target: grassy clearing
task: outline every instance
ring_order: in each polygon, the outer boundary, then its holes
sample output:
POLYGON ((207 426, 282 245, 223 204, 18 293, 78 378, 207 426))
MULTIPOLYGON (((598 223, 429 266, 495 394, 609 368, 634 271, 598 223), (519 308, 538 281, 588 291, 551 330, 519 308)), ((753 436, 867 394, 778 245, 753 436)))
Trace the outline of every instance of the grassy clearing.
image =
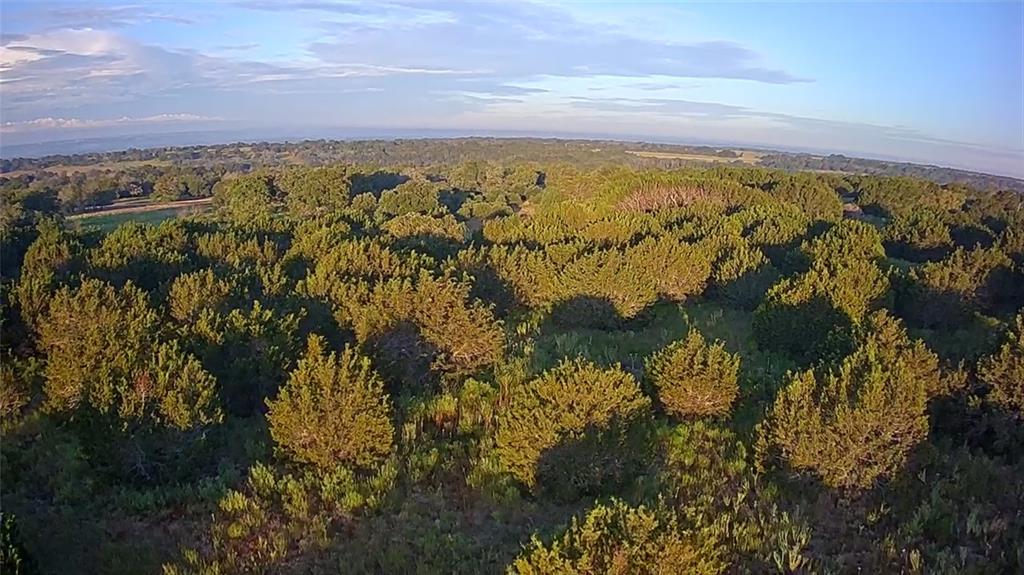
POLYGON ((697 328, 706 338, 722 340, 729 351, 740 354, 744 359, 742 370, 748 379, 773 378, 791 368, 791 363, 776 355, 762 351, 755 341, 752 328, 753 312, 723 306, 714 302, 704 301, 682 304, 660 303, 652 307, 643 318, 635 321, 625 329, 614 331, 594 329, 562 329, 549 325, 544 326, 536 341, 534 359, 536 367, 543 369, 553 366, 562 358, 582 356, 602 365, 621 364, 628 369, 642 367, 644 359, 671 342, 685 337, 690 328, 697 328))
POLYGON ((145 224, 157 224, 163 221, 174 218, 200 214, 209 210, 209 203, 198 206, 173 206, 142 211, 138 210, 129 210, 83 214, 72 220, 81 228, 97 229, 101 231, 108 232, 114 229, 123 223, 134 222, 145 224))
POLYGON ((652 307, 642 319, 635 320, 625 329, 614 331, 591 329, 560 329, 550 324, 545 325, 536 339, 532 360, 532 371, 536 373, 552 367, 562 359, 580 356, 603 366, 619 365, 635 375, 642 376, 644 362, 649 356, 674 341, 684 338, 691 328, 697 329, 709 340, 722 340, 728 351, 740 354, 740 396, 733 415, 734 427, 743 435, 752 434, 755 423, 762 419, 764 410, 772 402, 788 371, 796 369, 795 363, 782 356, 760 349, 753 336, 753 312, 723 306, 713 301, 701 301, 682 304, 660 303, 652 307))
POLYGON ((211 197, 197 199, 162 202, 155 202, 146 196, 138 198, 125 198, 116 200, 112 203, 87 212, 72 215, 67 218, 71 220, 92 218, 104 215, 122 214, 132 212, 144 212, 157 211, 171 208, 180 209, 187 209, 194 208, 198 210, 208 210, 213 201, 211 197))
POLYGON ((740 396, 733 411, 732 419, 734 427, 739 434, 748 440, 753 437, 754 426, 763 419, 764 412, 774 401, 776 393, 784 383, 787 372, 797 370, 797 365, 783 355, 760 349, 754 337, 753 330, 753 312, 726 307, 714 302, 702 302, 682 308, 687 324, 700 330, 706 338, 723 340, 727 351, 741 355, 740 372, 740 396))
POLYGON ((697 161, 719 163, 730 163, 736 161, 751 165, 756 164, 764 154, 748 150, 734 150, 741 155, 737 158, 729 158, 710 155, 680 153, 626 150, 626 153, 646 158, 663 159, 676 159, 697 161))
POLYGON ((631 322, 636 325, 622 330, 610 331, 595 329, 561 329, 552 325, 545 325, 536 341, 533 359, 536 370, 540 371, 555 366, 562 358, 582 356, 600 365, 607 366, 618 364, 631 371, 640 370, 646 357, 669 343, 686 335, 688 328, 682 308, 676 305, 664 303, 655 306, 647 312, 645 321, 631 322))

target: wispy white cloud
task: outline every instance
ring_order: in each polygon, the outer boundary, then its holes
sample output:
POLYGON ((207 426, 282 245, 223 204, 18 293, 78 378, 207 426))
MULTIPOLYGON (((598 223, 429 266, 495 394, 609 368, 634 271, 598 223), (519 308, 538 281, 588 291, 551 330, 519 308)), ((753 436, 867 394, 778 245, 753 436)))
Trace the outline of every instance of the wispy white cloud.
POLYGON ((793 106, 772 109, 750 94, 770 94, 772 103, 789 94, 828 89, 824 75, 820 84, 781 52, 773 54, 754 38, 712 36, 680 31, 674 24, 687 22, 689 8, 562 3, 389 0, 228 0, 212 5, 164 0, 120 6, 76 0, 60 3, 38 0, 5 7, 0 37, 1 131, 35 137, 87 128, 122 133, 212 121, 219 117, 262 125, 326 124, 393 127, 494 128, 688 136, 786 144, 829 145, 850 150, 877 148, 915 150, 921 157, 954 158, 964 150, 981 158, 1021 152, 935 137, 923 130, 805 117, 815 113, 793 106), (160 114, 169 109, 196 114, 160 114))
POLYGON ((447 10, 443 7, 433 7, 424 2, 414 3, 370 1, 277 0, 245 0, 237 3, 241 7, 258 11, 316 14, 324 22, 336 25, 344 25, 348 30, 375 29, 395 31, 456 22, 459 16, 452 10, 447 10))
POLYGON ((86 28, 119 28, 154 21, 169 22, 188 25, 196 22, 193 18, 173 12, 174 4, 164 5, 171 10, 164 10, 155 2, 120 5, 101 5, 79 0, 71 2, 30 2, 27 7, 15 5, 5 6, 4 20, 9 24, 28 25, 44 30, 86 28))
POLYGON ((4 91, 3 111, 5 116, 32 117, 45 107, 51 110, 79 106, 141 100, 179 91, 223 90, 255 84, 372 78, 400 75, 465 77, 486 75, 490 70, 426 65, 390 65, 349 61, 327 62, 319 60, 263 62, 185 50, 173 50, 143 43, 113 31, 86 28, 57 30, 11 37, 0 48, 0 71, 3 75, 4 91))
POLYGON ((62 118, 47 117, 24 121, 0 123, 0 133, 17 133, 44 130, 64 130, 106 128, 120 126, 146 124, 160 124, 214 122, 224 121, 222 118, 183 113, 171 113, 140 117, 124 117, 109 119, 96 119, 62 118))
POLYGON ((725 40, 687 42, 658 40, 626 33, 615 27, 586 25, 560 9, 532 3, 469 2, 457 4, 460 9, 455 19, 403 31, 399 42, 393 30, 383 27, 325 26, 327 36, 309 45, 309 52, 324 62, 360 61, 382 66, 429 67, 452 69, 485 69, 503 80, 540 75, 579 77, 614 75, 641 78, 658 75, 680 78, 726 78, 772 84, 810 83, 810 78, 765 63, 763 55, 738 42, 725 40))
POLYGON ((257 43, 243 43, 241 44, 236 44, 216 46, 219 51, 245 51, 252 50, 257 48, 261 45, 257 43))

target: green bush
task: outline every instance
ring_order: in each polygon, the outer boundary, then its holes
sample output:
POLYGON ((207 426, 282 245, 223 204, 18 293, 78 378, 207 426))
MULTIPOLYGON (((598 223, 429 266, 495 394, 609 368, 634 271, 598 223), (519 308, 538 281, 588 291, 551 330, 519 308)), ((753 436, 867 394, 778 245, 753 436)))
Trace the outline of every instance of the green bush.
POLYGON ((164 575, 215 575, 221 573, 273 572, 280 569, 291 558, 326 547, 333 537, 359 514, 380 507, 384 497, 394 484, 397 469, 392 465, 383 465, 371 477, 360 479, 344 466, 321 472, 309 471, 297 474, 281 473, 265 465, 257 463, 250 470, 244 487, 239 490, 230 490, 221 498, 208 535, 200 548, 185 548, 178 563, 164 565, 164 575))
POLYGON ((929 181, 905 177, 891 177, 868 176, 859 178, 857 188, 860 204, 867 212, 890 216, 903 216, 926 210, 945 212, 961 208, 966 198, 964 193, 954 187, 944 187, 929 181))
POLYGON ((347 217, 337 214, 332 214, 327 216, 304 219, 297 224, 292 233, 292 242, 281 260, 293 264, 299 278, 310 268, 314 267, 324 255, 354 236, 354 223, 347 217))
POLYGON ((336 212, 348 207, 352 185, 351 180, 352 175, 346 167, 340 166, 301 168, 291 168, 275 176, 274 183, 283 195, 286 208, 291 216, 298 219, 304 219, 336 212))
POLYGON ((686 573, 697 575, 724 573, 728 567, 721 561, 715 540, 707 535, 682 529, 672 513, 660 508, 632 507, 619 500, 612 500, 608 505, 600 504, 590 510, 582 521, 575 517, 566 532, 547 545, 535 537, 523 553, 509 568, 509 574, 528 575, 561 574, 667 574, 686 573))
MULTIPOLYGON (((358 341, 374 354, 383 373, 394 376, 406 371, 406 367, 421 363, 435 375, 460 376, 470 375, 496 362, 502 355, 505 335, 490 309, 470 298, 471 285, 448 278, 435 278, 424 272, 414 282, 396 279, 380 283, 368 291, 346 298, 342 311, 344 323, 351 325, 358 341)), ((407 381, 409 377, 397 376, 398 380, 416 385, 429 374, 423 371, 413 374, 418 381, 407 381)))
POLYGON ((265 173, 251 173, 222 179, 214 189, 214 202, 218 211, 230 222, 240 227, 257 229, 268 225, 278 203, 278 191, 271 176, 265 173))
POLYGON ((791 279, 785 279, 771 289, 755 313, 754 332, 758 342, 763 348, 784 351, 801 363, 808 364, 842 355, 848 350, 851 329, 860 323, 868 312, 881 306, 889 291, 889 278, 875 264, 866 260, 852 259, 841 263, 817 264, 808 272, 791 279))
POLYGON ((886 256, 881 236, 876 227, 870 224, 854 220, 843 220, 830 228, 822 235, 803 243, 801 250, 812 264, 836 267, 847 261, 858 260, 877 261, 886 256))
POLYGON ((380 227, 394 239, 394 244, 401 248, 418 250, 436 257, 441 258, 454 252, 466 239, 466 227, 449 214, 440 218, 414 213, 408 213, 389 220, 380 227))
POLYGON ((220 397, 226 410, 233 415, 248 416, 260 411, 264 406, 264 399, 273 396, 286 378, 302 345, 298 332, 302 314, 286 314, 264 306, 257 299, 250 309, 236 308, 224 315, 211 309, 201 312, 195 322, 184 326, 180 330, 191 348, 218 380, 220 397))
POLYGON ((197 321, 204 310, 220 311, 225 308, 229 297, 236 288, 232 281, 219 278, 211 268, 178 276, 171 284, 168 295, 168 305, 170 316, 177 321, 186 325, 197 321))
POLYGON ((812 219, 821 220, 839 220, 843 213, 843 207, 838 195, 827 182, 821 181, 820 177, 814 174, 800 173, 781 179, 771 190, 771 194, 779 199, 796 205, 812 219))
POLYGON ((873 333, 834 371, 822 374, 808 371, 791 375, 788 384, 780 393, 762 429, 762 442, 777 453, 796 471, 813 471, 826 485, 846 491, 864 489, 891 476, 901 468, 910 450, 926 437, 928 430, 928 419, 925 411, 929 387, 936 386, 920 376, 921 361, 913 346, 892 347, 893 323, 883 316, 876 316, 878 337, 873 333))
POLYGON ((677 425, 665 438, 662 468, 656 480, 663 502, 675 511, 680 524, 691 530, 713 535, 717 539, 716 551, 731 572, 791 572, 814 571, 809 547, 811 531, 800 516, 780 510, 781 501, 776 486, 766 481, 748 462, 748 449, 733 431, 700 420, 677 425))
POLYGON ((280 452, 290 459, 329 470, 338 466, 370 467, 386 458, 391 451, 394 433, 391 417, 391 408, 381 380, 367 358, 359 356, 348 347, 340 356, 326 352, 323 338, 311 336, 305 354, 276 398, 267 402, 269 410, 267 416, 271 436, 280 452))
POLYGON ((889 256, 917 262, 941 259, 945 257, 954 245, 946 224, 935 214, 928 211, 905 216, 896 217, 883 228, 886 250, 889 256))
POLYGON ((650 358, 646 365, 646 373, 657 392, 658 399, 670 415, 683 418, 687 417, 720 416, 728 414, 738 393, 737 379, 740 359, 738 355, 728 353, 721 341, 709 346, 699 331, 691 329, 686 339, 674 342, 650 358))
POLYGON ((655 240, 646 240, 625 251, 628 266, 641 268, 635 279, 630 278, 628 270, 618 276, 619 281, 626 285, 632 282, 642 282, 651 286, 660 297, 673 301, 681 301, 702 294, 711 276, 714 256, 709 246, 698 244, 686 244, 673 237, 665 235, 655 240))
POLYGON ((760 249, 751 246, 741 239, 727 241, 721 250, 713 267, 712 277, 713 295, 733 306, 745 309, 755 309, 772 285, 779 281, 780 273, 768 260, 760 249))
POLYGON ((27 359, 5 354, 0 363, 0 423, 5 423, 17 420, 38 394, 42 379, 44 364, 36 358, 27 359))
MULTIPOLYGON (((532 381, 513 390, 506 410, 499 415, 495 451, 503 466, 528 488, 536 488, 538 471, 543 455, 563 443, 582 440, 588 433, 623 432, 649 412, 650 402, 642 393, 633 377, 617 368, 603 369, 582 360, 566 361, 532 381)), ((593 469, 587 469, 586 462, 577 462, 585 467, 563 470, 569 475, 580 475, 588 484, 578 486, 585 492, 596 487, 609 487, 593 476, 593 469)), ((620 453, 621 458, 636 454, 620 453)), ((606 461, 588 463, 606 465, 606 461)), ((618 470, 609 468, 610 474, 618 470)))
POLYGON ((72 413, 86 408, 101 414, 114 416, 125 423, 149 422, 181 430, 220 422, 221 414, 216 399, 216 381, 206 372, 195 358, 182 352, 176 342, 162 342, 159 338, 159 317, 149 305, 145 294, 129 283, 120 291, 98 280, 87 280, 76 290, 64 288, 55 295, 40 330, 40 345, 47 355, 45 394, 47 409, 57 413, 72 413))
POLYGON ((416 278, 422 268, 432 267, 433 261, 427 256, 417 253, 403 253, 392 249, 380 241, 349 240, 334 244, 330 249, 319 255, 314 268, 297 287, 297 292, 345 305, 350 283, 379 282, 395 278, 416 278))
POLYGON ((123 285, 127 280, 148 291, 163 287, 182 271, 186 271, 187 259, 185 255, 190 250, 190 240, 186 229, 180 222, 166 221, 156 226, 125 222, 105 237, 99 247, 89 252, 89 262, 95 275, 117 285, 123 285))
POLYGON ((1018 314, 1015 319, 1015 325, 1008 335, 1007 340, 996 354, 983 358, 978 365, 978 378, 989 388, 985 400, 1014 414, 1020 419, 1024 420, 1024 315, 1018 314))
POLYGON ((393 190, 384 191, 381 195, 376 209, 379 216, 382 219, 414 213, 430 215, 441 208, 439 200, 439 187, 435 184, 424 181, 412 180, 401 184, 393 190))
POLYGON ((898 521, 885 543, 879 546, 892 562, 884 565, 883 570, 948 574, 969 573, 1004 573, 1019 572, 1024 558, 1024 519, 1019 512, 1020 501, 1024 500, 1024 484, 1020 480, 1021 465, 1009 465, 997 458, 990 458, 965 448, 945 450, 928 445, 917 459, 918 474, 902 480, 892 513, 898 521))
MULTIPOLYGON (((564 302, 576 299, 587 299, 593 301, 607 301, 614 310, 613 314, 622 319, 632 319, 657 300, 657 286, 645 276, 646 271, 640 262, 617 250, 595 252, 576 259, 567 265, 562 271, 560 279, 564 291, 559 299, 564 302)), ((602 319, 602 315, 594 314, 595 319, 601 324, 607 326, 614 323, 614 319, 602 319)), ((585 322, 590 318, 585 315, 577 315, 577 320, 585 322)), ((588 312, 597 311, 591 308, 588 312)))
POLYGON ((4 513, 0 512, 0 570, 6 575, 33 575, 38 572, 37 566, 22 545, 15 517, 8 512, 4 513))
POLYGON ((1013 262, 998 249, 976 249, 968 251, 958 248, 949 258, 915 268, 909 273, 910 287, 901 299, 901 307, 908 320, 923 327, 948 327, 966 323, 974 312, 994 314, 1000 311, 1014 308, 1018 302, 1013 293, 1013 262))
POLYGON ((202 258, 208 266, 216 268, 226 268, 244 271, 254 266, 259 267, 268 267, 279 261, 280 257, 278 245, 268 239, 229 228, 228 230, 198 235, 196 239, 196 254, 202 258))
MULTIPOLYGON (((743 235, 751 245, 766 248, 780 249, 799 243, 801 237, 805 235, 810 225, 810 220, 803 212, 793 206, 767 206, 759 205, 747 207, 733 215, 743 226, 743 235)), ((769 257, 773 257, 771 253, 765 252, 769 257)))
POLYGON ((20 274, 13 299, 17 304, 22 320, 32 329, 36 329, 46 312, 52 293, 62 281, 66 281, 80 264, 76 261, 84 249, 75 236, 65 231, 53 220, 44 219, 38 223, 36 229, 37 237, 29 246, 22 261, 20 274))

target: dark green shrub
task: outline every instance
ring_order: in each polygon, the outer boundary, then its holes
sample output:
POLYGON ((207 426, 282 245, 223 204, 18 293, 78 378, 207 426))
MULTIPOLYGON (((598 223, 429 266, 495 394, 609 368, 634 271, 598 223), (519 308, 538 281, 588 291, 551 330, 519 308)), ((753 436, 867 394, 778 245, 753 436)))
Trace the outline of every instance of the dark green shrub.
POLYGON ((37 226, 37 238, 29 246, 24 256, 18 281, 13 299, 17 304, 21 318, 29 328, 36 329, 46 312, 52 293, 62 281, 66 281, 78 266, 76 261, 83 249, 79 241, 71 234, 62 229, 54 220, 40 220, 37 226))
POLYGON ((600 504, 590 510, 582 521, 575 517, 567 530, 548 545, 535 538, 520 557, 509 567, 509 574, 534 575, 561 573, 643 574, 660 575, 683 573, 698 575, 723 573, 726 569, 713 535, 685 530, 680 526, 672 513, 661 508, 631 507, 620 500, 613 500, 608 505, 600 504))
POLYGON ((996 354, 983 358, 978 365, 978 379, 989 388, 985 400, 1014 414, 1020 419, 1024 419, 1024 315, 1018 314, 1015 319, 1015 325, 1008 335, 1007 340, 996 354))
POLYGON ((810 551, 811 532, 800 516, 780 510, 780 501, 775 486, 764 480, 748 462, 748 449, 731 429, 712 425, 705 421, 693 421, 676 426, 664 440, 663 467, 658 476, 658 485, 663 502, 675 511, 680 523, 691 531, 715 534, 717 553, 730 572, 800 572, 814 568, 810 551))
POLYGON ((930 383, 921 374, 921 357, 912 346, 893 349, 891 340, 895 323, 878 315, 880 337, 869 336, 836 370, 818 375, 813 370, 792 375, 787 385, 780 393, 763 427, 761 440, 797 471, 813 471, 826 485, 846 491, 868 488, 878 481, 892 477, 902 466, 910 450, 926 437, 928 430, 928 420, 925 410, 930 383))
POLYGON ((294 168, 286 170, 276 176, 274 182, 284 198, 286 208, 291 216, 300 219, 335 213, 347 207, 349 203, 351 188, 351 174, 345 166, 331 166, 329 167, 303 168, 294 168))
POLYGON ((0 571, 7 575, 33 575, 39 572, 34 560, 28 554, 22 545, 15 517, 9 512, 0 512, 0 571))
POLYGON ((439 194, 439 187, 435 184, 424 181, 410 180, 391 190, 386 191, 381 195, 376 209, 381 219, 415 213, 429 215, 440 209, 439 194))
MULTIPOLYGON (((362 295, 347 298, 343 309, 344 321, 351 325, 360 344, 389 352, 378 356, 381 372, 394 374, 402 364, 418 358, 428 365, 432 374, 443 376, 459 376, 470 375, 496 362, 501 357, 504 343, 504 333, 490 310, 479 302, 470 300, 470 285, 448 278, 434 278, 424 272, 415 282, 397 279, 381 283, 362 295)), ((426 372, 416 374, 422 378, 426 372)))
POLYGON ((918 262, 943 259, 953 248, 953 242, 946 224, 936 215, 930 212, 922 212, 895 218, 884 227, 883 232, 887 254, 893 257, 918 262))
POLYGON ((650 358, 646 365, 646 374, 657 392, 658 399, 670 415, 683 418, 688 417, 719 416, 728 414, 738 393, 737 379, 740 359, 738 355, 727 353, 722 342, 708 345, 699 331, 691 329, 686 339, 674 342, 650 358))
POLYGON ((723 247, 713 268, 712 279, 712 295, 736 307, 747 309, 756 308, 772 285, 778 282, 781 276, 777 269, 771 264, 760 249, 747 245, 744 240, 739 239, 723 247))
POLYGON ((195 358, 182 352, 176 342, 161 342, 158 337, 159 319, 142 292, 129 283, 121 291, 97 280, 87 280, 76 290, 63 289, 54 296, 45 320, 40 327, 40 345, 47 355, 45 394, 47 410, 70 414, 85 409, 112 416, 126 424, 147 422, 182 430, 219 422, 221 415, 216 399, 216 381, 206 372, 195 358))
POLYGON ((178 276, 171 284, 168 295, 168 308, 170 316, 174 319, 184 324, 190 324, 196 322, 204 310, 221 311, 236 288, 232 281, 225 279, 218 278, 212 269, 207 269, 178 276))
POLYGON ((384 497, 394 484, 397 468, 393 465, 382 465, 374 475, 364 479, 359 478, 348 469, 339 466, 327 471, 307 471, 296 474, 278 472, 258 462, 250 469, 246 483, 238 490, 229 490, 220 500, 209 533, 199 548, 185 548, 180 563, 163 565, 165 575, 210 575, 220 573, 272 572, 278 570, 291 559, 322 549, 361 513, 380 507, 384 497))
POLYGON ((42 386, 44 363, 37 358, 32 357, 27 359, 5 354, 0 363, 0 423, 15 421, 22 415, 33 400, 37 397, 42 386))
POLYGON ((269 410, 267 416, 271 435, 279 451, 287 458, 326 469, 342 466, 370 467, 386 458, 390 453, 394 435, 388 398, 384 391, 383 382, 373 369, 368 359, 347 348, 340 356, 325 351, 323 338, 311 336, 305 354, 275 399, 267 401, 269 410))
POLYGON ((239 227, 257 229, 268 225, 277 204, 278 192, 270 175, 263 173, 254 173, 232 177, 226 177, 220 181, 214 189, 214 203, 219 211, 226 219, 239 227))
POLYGON ((874 262, 886 257, 882 242, 882 238, 876 227, 870 224, 854 220, 844 220, 828 229, 825 233, 811 240, 804 242, 801 249, 812 265, 838 267, 851 260, 864 260, 874 262))
MULTIPOLYGON (((588 434, 628 428, 628 424, 644 417, 649 411, 650 402, 641 392, 633 377, 617 368, 603 369, 582 360, 564 362, 531 382, 513 390, 508 408, 499 415, 495 452, 505 469, 529 488, 537 488, 538 466, 546 452, 556 448, 561 443, 581 440, 588 434)), ((595 483, 591 468, 585 466, 577 471, 589 477, 586 487, 600 486, 600 481, 595 483)), ((574 474, 576 469, 565 469, 566 474, 574 474)))
POLYGON ((925 327, 947 327, 966 323, 971 315, 976 312, 992 314, 1002 310, 1013 309, 1020 297, 1013 294, 1013 262, 996 248, 968 250, 958 249, 947 259, 937 262, 931 262, 910 271, 910 285, 900 300, 902 312, 912 323, 925 327))
POLYGON ((204 364, 217 379, 222 403, 230 414, 245 417, 262 410, 266 398, 273 397, 291 369, 301 345, 301 339, 297 331, 303 314, 286 314, 266 307, 258 301, 253 301, 251 309, 236 308, 224 315, 211 310, 202 311, 194 323, 183 326, 181 331, 188 337, 188 341, 204 364))
POLYGON ((916 474, 905 476, 895 488, 893 515, 898 520, 887 537, 892 545, 882 545, 880 550, 895 560, 878 568, 884 571, 908 571, 916 569, 921 572, 953 575, 961 573, 1018 573, 1024 564, 1024 519, 1019 512, 1020 502, 1024 500, 1024 482, 1020 481, 1021 466, 1008 464, 997 458, 991 458, 966 448, 944 449, 927 444, 916 459, 916 474))
POLYGON ((812 219, 821 220, 839 220, 843 214, 843 207, 838 195, 831 186, 816 175, 805 173, 800 173, 784 178, 771 188, 771 194, 779 199, 796 205, 812 219))
POLYGON ((152 226, 128 222, 121 225, 105 237, 99 247, 89 252, 89 262, 95 275, 117 285, 123 285, 127 280, 148 291, 163 287, 186 268, 188 262, 185 254, 190 250, 190 240, 186 229, 180 222, 166 221, 157 226, 152 226))
POLYGON ((753 327, 758 342, 763 348, 784 351, 800 362, 806 364, 837 357, 849 350, 850 329, 859 323, 870 310, 880 307, 889 290, 889 279, 874 263, 859 258, 837 264, 817 264, 808 272, 792 279, 785 279, 771 289, 760 307, 756 310, 753 327))

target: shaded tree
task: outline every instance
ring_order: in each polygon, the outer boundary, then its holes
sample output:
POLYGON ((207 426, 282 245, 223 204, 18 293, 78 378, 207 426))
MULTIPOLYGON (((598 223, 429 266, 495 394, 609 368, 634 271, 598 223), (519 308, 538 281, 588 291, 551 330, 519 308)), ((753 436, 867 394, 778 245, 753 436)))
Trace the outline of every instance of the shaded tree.
MULTIPOLYGON (((928 431, 928 419, 925 411, 929 382, 920 375, 915 355, 890 348, 889 334, 884 331, 882 337, 869 336, 836 370, 819 373, 808 371, 791 375, 788 384, 780 393, 762 429, 760 440, 765 448, 778 455, 796 471, 811 471, 829 486, 847 491, 869 488, 878 481, 890 478, 901 468, 911 449, 924 439, 928 431)), ((878 321, 890 326, 882 316, 877 316, 878 321)))
POLYGON ((648 359, 645 373, 652 383, 659 399, 668 414, 678 417, 722 416, 729 412, 738 393, 737 377, 740 361, 739 356, 726 352, 722 341, 708 345, 699 331, 692 328, 686 338, 672 343, 648 359))
MULTIPOLYGON (((581 439, 588 433, 595 433, 633 422, 644 417, 649 411, 650 402, 641 392, 633 377, 617 368, 603 369, 582 360, 566 361, 532 381, 514 390, 507 409, 499 415, 495 452, 505 469, 528 487, 536 488, 538 465, 545 451, 556 448, 559 443, 581 439)), ((588 473, 584 467, 576 473, 588 473)))
POLYGON ((362 467, 372 466, 387 457, 391 450, 394 432, 390 419, 390 405, 381 379, 373 369, 368 358, 358 356, 352 349, 346 348, 340 356, 325 349, 326 342, 321 338, 311 335, 304 355, 275 399, 267 401, 270 432, 280 452, 290 459, 328 469, 339 465, 362 467))
POLYGON ((119 290, 98 280, 87 280, 76 290, 64 288, 55 295, 40 329, 40 345, 47 355, 45 392, 47 409, 56 413, 72 414, 85 410, 112 417, 127 424, 153 424, 183 430, 219 422, 221 415, 216 399, 216 383, 195 358, 184 353, 174 341, 166 342, 159 339, 159 317, 149 305, 144 293, 130 284, 119 290))

